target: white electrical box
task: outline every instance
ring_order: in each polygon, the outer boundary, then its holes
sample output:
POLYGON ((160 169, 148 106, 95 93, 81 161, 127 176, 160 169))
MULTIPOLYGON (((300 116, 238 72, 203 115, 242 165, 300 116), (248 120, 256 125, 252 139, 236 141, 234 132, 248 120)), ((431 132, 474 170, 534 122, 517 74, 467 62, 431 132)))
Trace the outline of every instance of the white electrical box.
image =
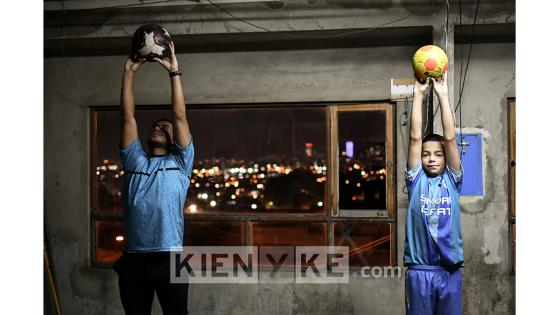
POLYGON ((392 77, 391 82, 391 100, 401 100, 407 98, 412 98, 414 89, 415 79, 413 78, 393 79, 392 77))

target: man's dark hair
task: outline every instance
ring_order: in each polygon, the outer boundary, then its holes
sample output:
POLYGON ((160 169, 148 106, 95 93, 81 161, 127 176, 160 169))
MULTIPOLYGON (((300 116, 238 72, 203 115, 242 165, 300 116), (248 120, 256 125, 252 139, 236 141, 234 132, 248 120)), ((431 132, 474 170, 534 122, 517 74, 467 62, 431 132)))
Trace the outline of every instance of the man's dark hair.
POLYGON ((435 141, 442 142, 444 141, 444 137, 438 134, 428 134, 422 139, 422 143, 424 143, 430 141, 435 141))
POLYGON ((163 122, 161 121, 167 122, 171 124, 173 124, 173 121, 169 120, 171 119, 164 118, 160 118, 162 119, 159 119, 153 122, 152 125, 158 122, 163 122))

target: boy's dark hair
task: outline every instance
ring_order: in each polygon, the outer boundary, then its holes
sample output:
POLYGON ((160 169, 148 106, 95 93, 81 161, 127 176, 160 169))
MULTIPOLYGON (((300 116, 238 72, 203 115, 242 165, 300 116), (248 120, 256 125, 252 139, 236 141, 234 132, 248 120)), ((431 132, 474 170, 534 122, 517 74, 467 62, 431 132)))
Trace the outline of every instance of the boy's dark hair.
POLYGON ((444 141, 444 137, 438 134, 428 134, 422 139, 422 143, 424 143, 430 141, 435 141, 442 142, 444 141))

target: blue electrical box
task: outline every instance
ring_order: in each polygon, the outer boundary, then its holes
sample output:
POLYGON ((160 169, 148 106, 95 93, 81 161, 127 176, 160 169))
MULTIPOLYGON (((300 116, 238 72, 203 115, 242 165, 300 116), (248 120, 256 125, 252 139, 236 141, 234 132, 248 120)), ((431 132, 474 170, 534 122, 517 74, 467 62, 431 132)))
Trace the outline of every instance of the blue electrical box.
POLYGON ((458 150, 461 157, 464 171, 462 185, 460 193, 461 196, 483 196, 484 194, 483 174, 482 137, 482 133, 463 133, 462 135, 465 142, 464 148, 461 147, 461 139, 460 134, 457 134, 457 140, 458 150))

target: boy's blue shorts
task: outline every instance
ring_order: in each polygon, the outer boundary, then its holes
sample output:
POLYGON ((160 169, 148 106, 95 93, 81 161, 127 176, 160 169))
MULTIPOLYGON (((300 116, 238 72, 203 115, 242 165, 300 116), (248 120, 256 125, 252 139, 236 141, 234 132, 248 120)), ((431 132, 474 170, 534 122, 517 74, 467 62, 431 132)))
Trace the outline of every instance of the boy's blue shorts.
POLYGON ((457 269, 449 271, 439 266, 415 265, 408 268, 406 272, 405 283, 406 315, 462 315, 462 273, 461 269, 457 269))

